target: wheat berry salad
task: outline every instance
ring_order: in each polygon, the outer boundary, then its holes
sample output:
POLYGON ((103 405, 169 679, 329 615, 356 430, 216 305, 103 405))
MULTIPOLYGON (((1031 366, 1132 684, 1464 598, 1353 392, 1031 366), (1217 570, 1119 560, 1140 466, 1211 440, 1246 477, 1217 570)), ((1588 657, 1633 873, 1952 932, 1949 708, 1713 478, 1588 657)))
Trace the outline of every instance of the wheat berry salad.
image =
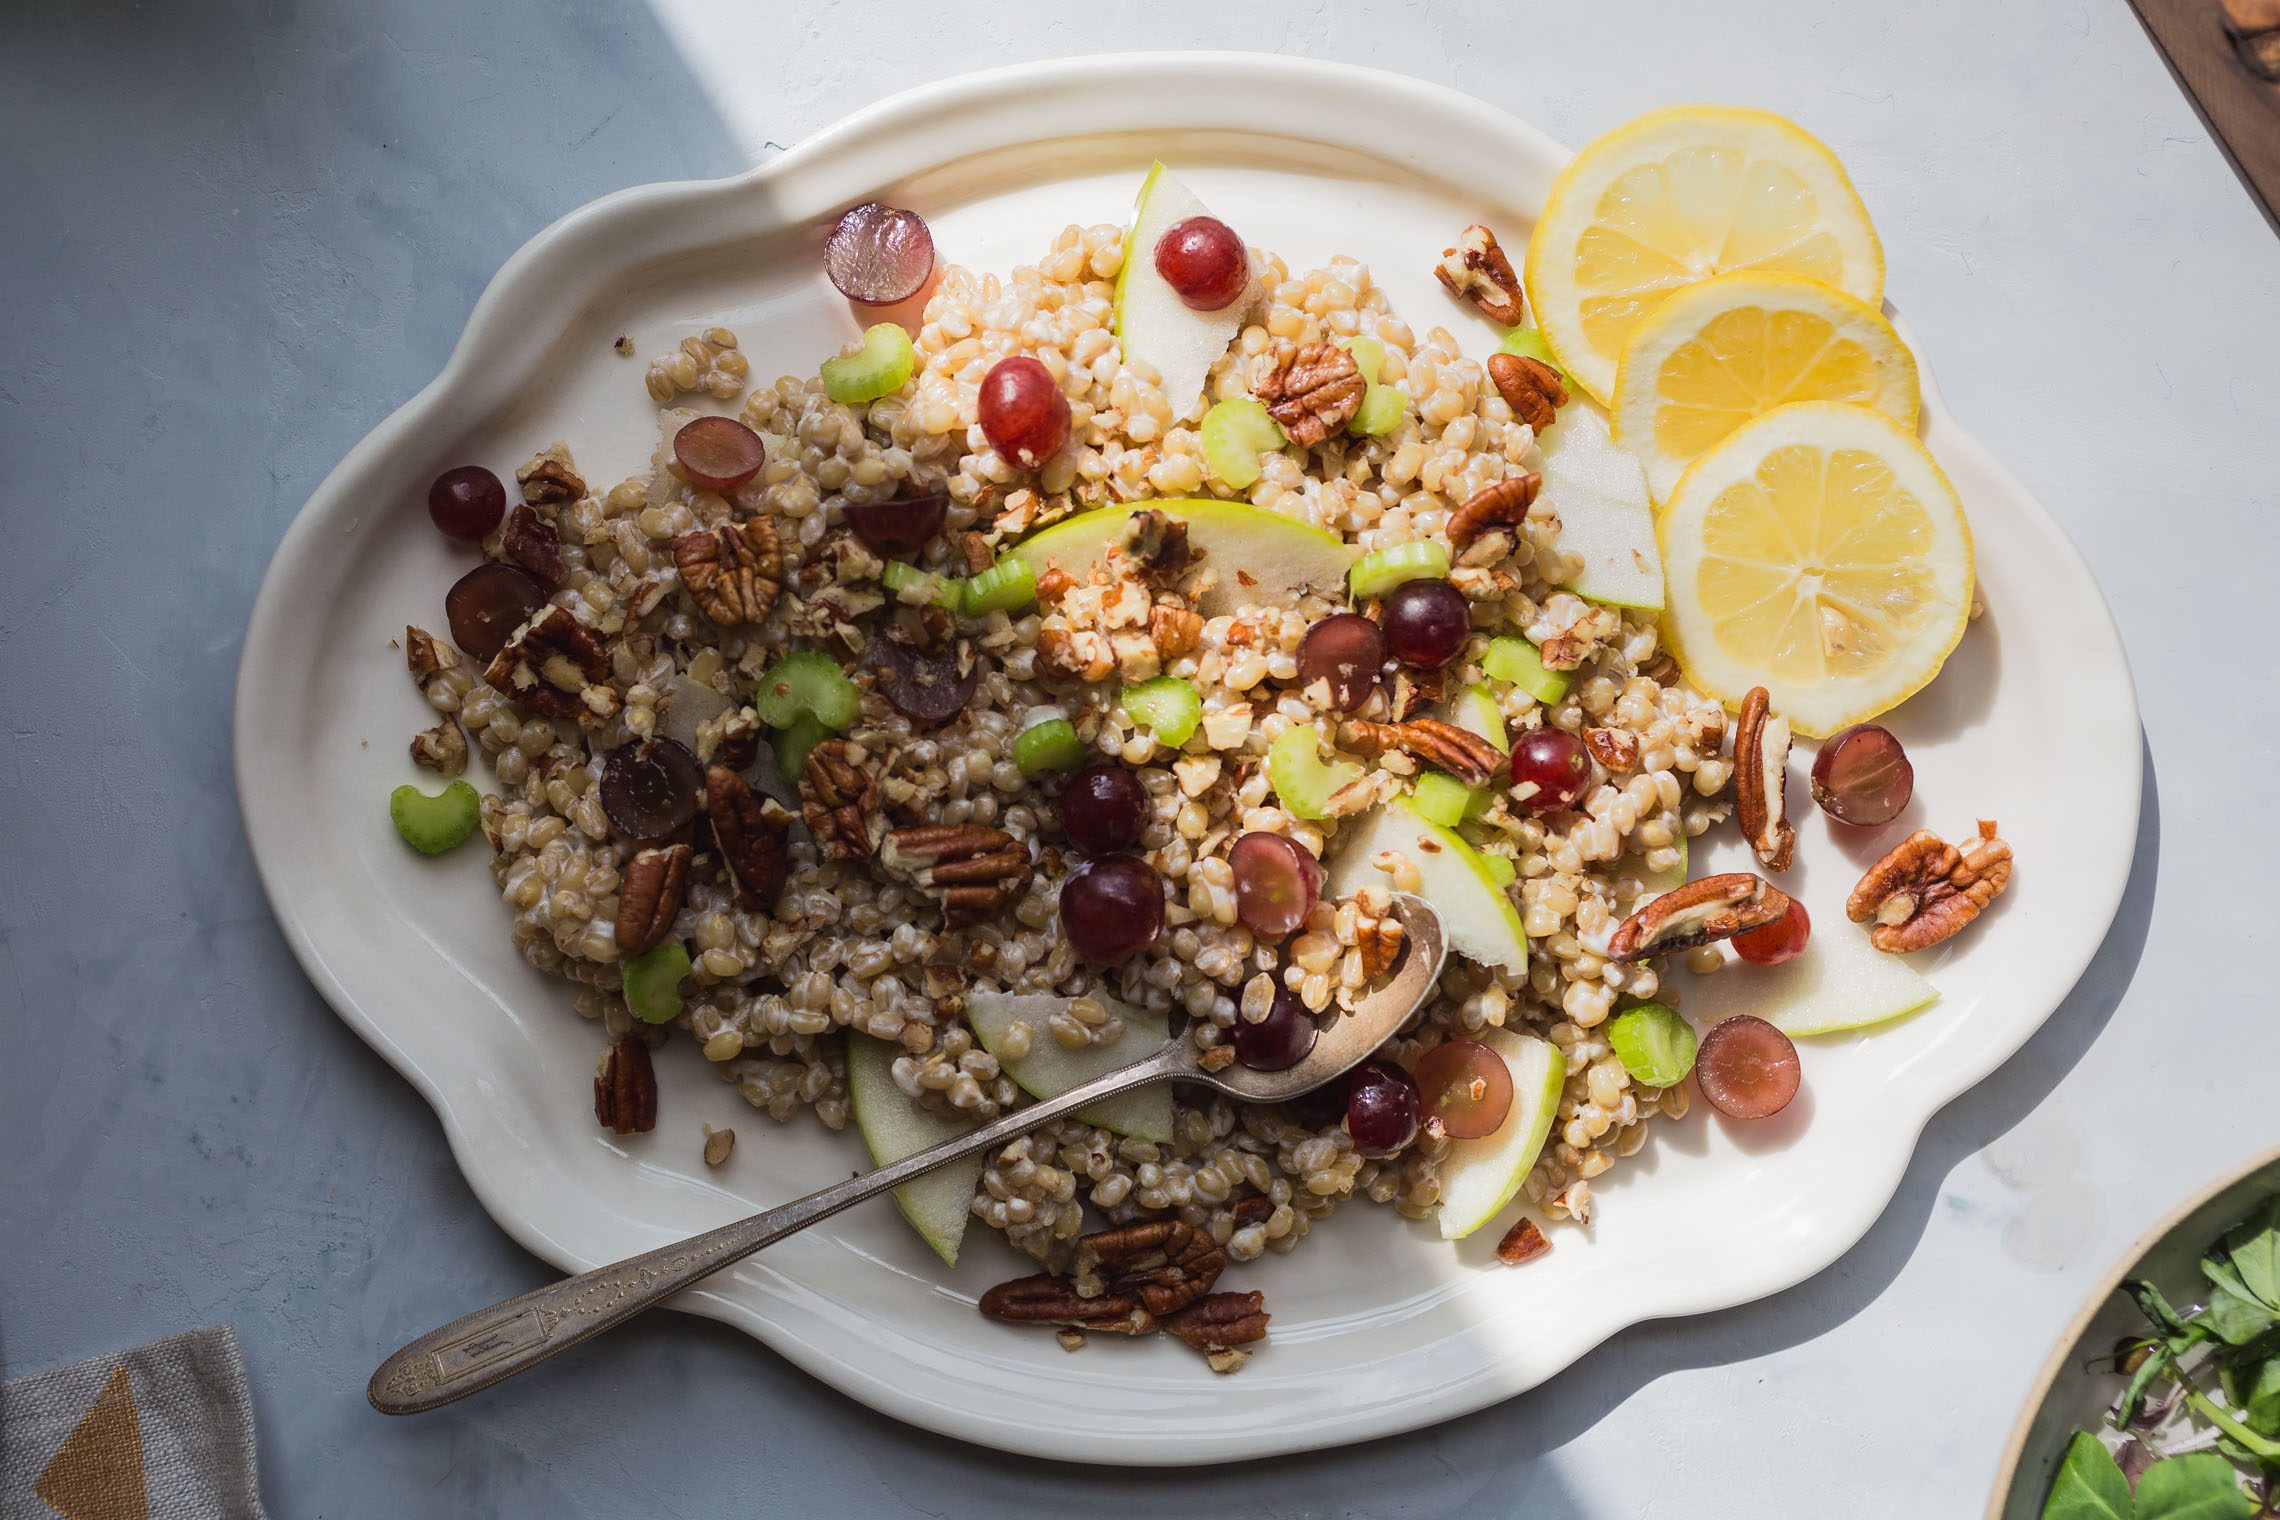
POLYGON ((1228 1372, 1265 1344, 1274 1257, 1349 1200, 1379 1205, 1454 1240, 1487 1229, 1516 1270, 1592 1220, 1594 1184, 1700 1101, 1745 1124, 1782 1112, 1811 1074, 1797 1039, 1894 1020, 1937 996, 1906 957, 1965 931, 2012 879, 2010 849, 1964 798, 1935 800, 1954 832, 1916 831, 1866 868, 1839 922, 1816 924, 1780 885, 1801 835, 1889 825, 1914 797, 1908 754, 1875 719, 1933 679, 1977 610, 1970 533, 1957 495, 1916 438, 1916 363, 1880 313, 1882 251, 1829 150, 1763 113, 1683 107, 1619 128, 1573 160, 1524 247, 1477 223, 1417 251, 1447 291, 1437 310, 1396 312, 1359 262, 1295 271, 1155 165, 1125 225, 1069 226, 1022 268, 967 270, 915 211, 867 203, 826 228, 825 267, 864 331, 819 370, 767 381, 768 335, 713 327, 646 357, 620 340, 626 405, 655 411, 655 455, 628 479, 589 479, 569 438, 529 458, 452 468, 428 494, 435 527, 481 557, 406 629, 402 652, 436 719, 409 747, 444 788, 399 787, 389 812, 408 846, 438 856, 482 832, 514 945, 596 1029, 595 1119, 615 1135, 676 1132, 712 1166, 767 1166, 766 1143, 660 1113, 656 1061, 703 1061, 774 1121, 854 1129, 880 1164, 1186 1040, 1208 1067, 1290 1068, 1401 956, 1396 892, 1429 900, 1454 952, 1427 1005, 1351 1076, 1287 1105, 1246 1104, 1157 1085, 898 1189, 903 1215, 947 1262, 993 1231, 1030 1265, 981 1298, 982 1313, 1061 1336, 1172 1334, 1228 1372), (1762 871, 1689 876, 1689 841, 1736 828, 1762 871), (1808 785, 1789 785, 1792 737, 1819 741, 1808 785))

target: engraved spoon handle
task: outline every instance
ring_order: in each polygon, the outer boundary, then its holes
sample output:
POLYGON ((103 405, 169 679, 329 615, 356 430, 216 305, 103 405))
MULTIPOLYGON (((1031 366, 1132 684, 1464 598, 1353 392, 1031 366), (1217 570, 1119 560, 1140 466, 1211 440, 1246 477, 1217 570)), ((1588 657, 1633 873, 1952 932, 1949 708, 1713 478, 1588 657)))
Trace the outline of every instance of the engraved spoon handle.
POLYGON ((1055 1118, 1146 1084, 1197 1073, 1192 1042, 1177 1039, 1150 1056, 1046 1100, 1015 1110, 971 1132, 748 1218, 537 1289, 467 1315, 409 1343, 385 1360, 368 1383, 368 1396, 375 1409, 392 1415, 422 1412, 483 1390, 631 1318, 672 1294, 798 1230, 953 1161, 994 1148, 1055 1118))

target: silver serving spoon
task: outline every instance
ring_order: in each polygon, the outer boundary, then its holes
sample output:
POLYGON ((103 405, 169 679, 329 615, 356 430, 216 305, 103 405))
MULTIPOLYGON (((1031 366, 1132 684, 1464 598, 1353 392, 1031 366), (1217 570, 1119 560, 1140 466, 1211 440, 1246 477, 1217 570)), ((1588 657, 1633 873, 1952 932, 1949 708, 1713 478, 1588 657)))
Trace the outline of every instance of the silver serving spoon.
POLYGON ((1287 1070, 1263 1073, 1236 1064, 1217 1071, 1205 1070, 1193 1041, 1176 1037, 1154 1054, 1054 1097, 1011 1112, 966 1134, 751 1217, 552 1284, 469 1314, 404 1346, 380 1365, 368 1384, 368 1399, 383 1414, 424 1412, 490 1387, 612 1327, 779 1239, 955 1160, 998 1147, 1050 1120, 1142 1086, 1173 1079, 1193 1083, 1245 1101, 1276 1102, 1299 1096, 1345 1073, 1378 1049, 1431 996, 1446 959, 1446 944, 1438 914, 1420 897, 1396 893, 1393 910, 1404 927, 1403 950, 1390 978, 1322 1033, 1309 1055, 1287 1070))

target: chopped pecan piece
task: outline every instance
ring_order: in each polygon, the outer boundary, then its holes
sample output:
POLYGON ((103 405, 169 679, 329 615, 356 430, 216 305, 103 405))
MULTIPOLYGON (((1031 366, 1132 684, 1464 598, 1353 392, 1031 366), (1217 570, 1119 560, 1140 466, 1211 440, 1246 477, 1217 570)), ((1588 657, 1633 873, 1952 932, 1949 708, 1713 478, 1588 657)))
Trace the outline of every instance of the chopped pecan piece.
POLYGON ((617 692, 607 683, 612 664, 598 639, 567 608, 548 604, 516 630, 485 671, 486 682, 536 714, 551 718, 578 717, 582 723, 604 720, 616 715, 620 700, 617 692))
POLYGON ((638 1033, 629 1032, 610 1045, 599 1062, 594 1083, 595 1114, 599 1123, 619 1136, 652 1131, 657 1118, 658 1086, 649 1049, 638 1033))
POLYGON ((877 783, 866 748, 854 741, 836 737, 818 744, 807 755, 798 780, 804 819, 829 859, 870 859, 879 841, 877 783))
POLYGON ((1786 781, 1792 734, 1787 719, 1770 713, 1768 690, 1761 686, 1750 689, 1742 706, 1734 751, 1736 814, 1744 836, 1762 864, 1774 871, 1786 870, 1793 860, 1795 831, 1786 815, 1786 781))
POLYGON ((586 483, 570 465, 567 451, 557 443, 517 470, 516 475, 524 502, 536 506, 574 501, 586 495, 586 483))
POLYGON ((1192 563, 1193 553, 1189 544, 1187 523, 1154 508, 1142 508, 1128 516, 1123 528, 1123 547, 1128 558, 1146 577, 1164 581, 1176 579, 1192 563))
POLYGON ((447 716, 434 727, 415 735, 409 745, 410 756, 414 763, 433 770, 446 777, 456 777, 463 773, 469 753, 468 741, 456 720, 447 716))
POLYGON ((1085 1297, 1132 1296, 1152 1315, 1162 1319, 1204 1298, 1226 1265, 1225 1252, 1209 1234, 1176 1218, 1135 1222, 1085 1236, 1077 1242, 1073 1265, 1076 1290, 1085 1297))
POLYGON ((639 849, 624 868, 615 923, 615 939, 620 955, 638 955, 660 944, 668 935, 682 905, 694 850, 687 842, 639 849))
POLYGON ((1585 730, 1583 737, 1586 748, 1593 757, 1612 774, 1630 770, 1637 762, 1639 751, 1637 739, 1623 730, 1595 727, 1585 730))
POLYGON ((1445 700, 1447 683, 1446 667, 1428 671, 1414 671, 1402 666, 1395 674, 1390 699, 1391 712, 1395 722, 1401 722, 1445 700))
POLYGON ((1062 1326, 1136 1336, 1154 1331, 1157 1320, 1130 1295, 1083 1296, 1069 1279, 1046 1272, 998 1284, 983 1294, 978 1305, 984 1316, 1011 1322, 1062 1326))
POLYGON ((1159 601, 1150 608, 1148 633, 1162 662, 1168 663, 1194 650, 1200 639, 1205 624, 1200 614, 1171 602, 1159 601))
POLYGON ((1520 326, 1524 319, 1522 284, 1492 231, 1481 224, 1466 226, 1456 247, 1446 249, 1434 272, 1439 280, 1452 294, 1469 300, 1489 319, 1507 327, 1520 326))
POLYGON ((777 527, 771 517, 756 516, 737 523, 682 535, 671 540, 674 559, 684 585, 705 615, 719 627, 731 628, 765 621, 783 586, 783 559, 777 527))
POLYGON ((706 815, 742 904, 757 912, 771 912, 788 879, 787 831, 791 815, 770 799, 762 799, 739 774, 716 764, 706 771, 706 815))
POLYGON ((991 568, 995 561, 995 556, 985 535, 977 531, 967 530, 959 536, 958 544, 969 574, 977 575, 991 568))
POLYGON ((437 676, 461 665, 461 658, 455 649, 418 626, 407 625, 405 632, 405 649, 407 668, 423 693, 437 676))
POLYGON ((924 825, 893 830, 885 835, 878 848, 879 864, 890 873, 941 898, 947 915, 955 921, 971 921, 1013 904, 1028 886, 1032 867, 1027 847, 1002 830, 972 823, 953 825, 924 825))
POLYGON ((1163 1328, 1199 1351, 1216 1354, 1261 1341, 1267 1336, 1270 1315, 1263 1307, 1263 1295, 1258 1291, 1211 1293, 1163 1320, 1163 1328))
POLYGON ((1291 441, 1308 448, 1343 430, 1361 405, 1367 387, 1350 352, 1331 343, 1318 342, 1302 345, 1285 355, 1276 369, 1258 383, 1257 395, 1291 441))
POLYGON ((1341 746, 1363 753, 1398 750, 1446 772, 1468 786, 1482 786, 1509 764, 1504 753, 1485 737, 1435 718, 1413 717, 1394 725, 1353 719, 1340 726, 1339 738, 1341 746))
POLYGON ((1391 914, 1373 915, 1357 909, 1356 946, 1360 953, 1360 968, 1365 982, 1374 981, 1389 971, 1399 955, 1404 933, 1402 922, 1391 914))
POLYGON ((1532 1219, 1523 1217, 1505 1234, 1496 1247, 1496 1255, 1500 1262, 1509 1265, 1519 1265, 1548 1253, 1552 1246, 1532 1219))
POLYGON ((708 765, 718 764, 739 772, 749 769, 757 761, 761 739, 761 728, 754 707, 745 706, 730 709, 699 725, 695 735, 697 759, 708 765))
POLYGON ((1450 516, 1447 531, 1451 546, 1458 551, 1460 564, 1472 565, 1487 564, 1509 557, 1517 543, 1518 532, 1541 489, 1541 475, 1529 472, 1494 483, 1473 494, 1450 516))
POLYGON ((1787 911, 1789 899, 1765 880, 1750 873, 1727 873, 1698 879, 1650 900, 1622 922, 1609 940, 1608 959, 1625 961, 1685 950, 1720 941, 1779 920, 1787 911))
POLYGON ((1556 421, 1557 410, 1571 399, 1558 370, 1540 360, 1522 355, 1499 353, 1489 357, 1487 368, 1491 381, 1515 414, 1540 433, 1556 421))
POLYGON ((565 567, 561 536, 556 528, 540 519, 528 505, 514 507, 507 517, 500 544, 501 557, 528 573, 549 591, 559 588, 564 577, 565 567))
POLYGON ((1057 603, 1075 584, 1074 578, 1057 565, 1052 565, 1037 579, 1037 594, 1040 605, 1050 607, 1057 603))
POLYGON ((1207 1072, 1215 1072, 1223 1070, 1234 1063, 1235 1053, 1231 1045, 1221 1044, 1202 1051, 1197 1058, 1198 1067, 1207 1072))
POLYGON ((1945 941, 1978 916, 2009 883, 2013 865, 2010 847, 1998 837, 1996 823, 1982 819, 1978 824, 1979 837, 1960 849, 1927 830, 1918 830, 1870 868, 1847 899, 1847 917, 1855 923, 1875 923, 1869 938, 1876 949, 1897 954, 1917 950, 1945 941))

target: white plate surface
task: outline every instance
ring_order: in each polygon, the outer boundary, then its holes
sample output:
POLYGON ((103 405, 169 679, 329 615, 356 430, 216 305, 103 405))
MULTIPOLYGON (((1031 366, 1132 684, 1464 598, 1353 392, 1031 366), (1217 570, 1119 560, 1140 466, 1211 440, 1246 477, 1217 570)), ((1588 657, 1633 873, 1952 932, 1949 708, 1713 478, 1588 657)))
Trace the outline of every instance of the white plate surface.
MULTIPOLYGON (((648 353, 713 322, 736 328, 761 375, 807 371, 857 329, 818 271, 822 229, 843 206, 875 197, 923 211, 946 259, 999 273, 1037 257, 1062 225, 1122 221, 1147 162, 1161 155, 1247 236, 1302 270, 1342 253, 1365 260, 1418 331, 1446 324, 1483 356, 1496 335, 1442 295, 1429 270, 1458 227, 1484 219, 1519 243, 1566 152, 1512 116, 1440 87, 1369 71, 1268 57, 1186 54, 1087 59, 972 76, 883 102, 737 180, 634 188, 571 214, 514 255, 483 296, 444 372, 341 462, 288 530, 262 589, 247 636, 235 721, 240 798, 266 891, 304 968, 334 1008, 429 1098, 481 1203, 526 1248, 567 1270, 600 1264, 823 1185, 863 1160, 858 1141, 805 1120, 781 1128, 745 1106, 684 1041, 661 1060, 661 1127, 622 1145, 595 1129, 589 1103, 597 1030, 569 1012, 569 991, 516 957, 480 846, 431 862, 401 847, 383 805, 425 711, 392 644, 408 620, 440 626, 440 595, 468 557, 431 531, 420 503, 428 479, 471 459, 504 474, 537 446, 567 438, 589 479, 614 480, 645 463, 650 428, 639 363, 610 352, 622 332, 648 353), (700 1121, 739 1128, 736 1162, 714 1174, 698 1161, 700 1121)), ((948 1273, 885 1205, 845 1214, 714 1279, 682 1305, 737 1325, 852 1396, 900 1418, 979 1443, 1070 1460, 1182 1465, 1337 1444, 1429 1424, 1532 1388, 1626 1325, 1761 1298, 1818 1271, 1861 1237, 1892 1194, 1927 1118, 2012 1053, 2067 994, 2110 923, 2130 865, 2141 785, 2135 694, 2117 634, 2090 573, 2053 519, 1956 425, 1927 386, 1925 434, 1970 509, 1987 609, 1934 687, 1891 719, 1916 761, 1919 801, 1901 821, 1957 833, 1995 817, 2020 858, 2017 883, 1983 926, 1934 954, 1937 1006, 1880 1034, 1806 1041, 1806 1095, 1779 1119, 1742 1129, 1697 1111, 1599 1183, 1599 1218, 1523 1271, 1493 1264, 1494 1228, 1454 1248, 1386 1209, 1354 1204, 1295 1254, 1230 1271, 1225 1286, 1266 1288, 1275 1320, 1270 1347, 1235 1378, 1212 1377, 1169 1340, 1062 1351, 1052 1339, 983 1322, 973 1300, 1024 1263, 977 1227, 961 1268, 948 1273)), ((1805 871, 1852 872, 1868 849, 1834 840, 1816 818, 1801 831, 1805 871)))

